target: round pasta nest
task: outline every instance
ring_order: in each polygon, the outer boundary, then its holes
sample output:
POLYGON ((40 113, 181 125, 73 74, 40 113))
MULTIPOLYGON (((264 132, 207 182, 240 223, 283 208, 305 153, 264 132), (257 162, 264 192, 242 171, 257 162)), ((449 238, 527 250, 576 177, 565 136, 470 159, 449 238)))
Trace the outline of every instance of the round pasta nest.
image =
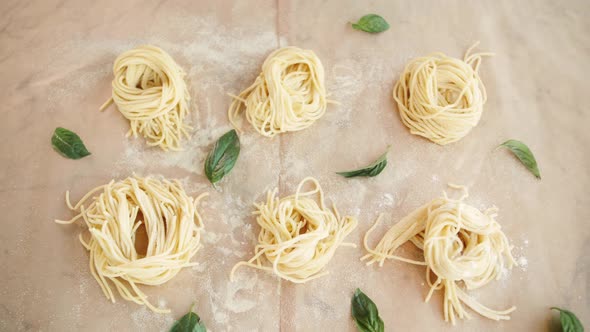
POLYGON ((231 274, 232 279, 237 268, 244 265, 263 270, 274 272, 277 276, 295 283, 302 283, 326 275, 328 272, 322 270, 332 258, 337 248, 342 245, 355 246, 354 244, 343 243, 345 237, 357 227, 357 219, 350 216, 340 217, 335 205, 331 211, 324 204, 324 194, 317 180, 313 178, 306 178, 299 185, 295 194, 279 199, 276 189, 268 192, 266 203, 257 203, 255 213, 257 222, 261 228, 254 256, 249 261, 240 262, 233 267, 231 274), (314 188, 307 191, 302 188, 308 183, 312 184, 314 188), (263 262, 263 255, 267 262, 263 262))
POLYGON ((467 50, 463 60, 449 57, 442 53, 435 53, 431 55, 414 59, 407 64, 400 78, 394 87, 393 97, 397 104, 399 113, 403 123, 412 133, 426 138, 440 145, 448 144, 459 140, 465 136, 479 123, 487 97, 485 87, 479 75, 478 71, 482 56, 493 55, 489 53, 471 53, 472 49, 478 45, 477 43, 467 50))
POLYGON ((189 137, 188 131, 191 127, 184 122, 188 112, 188 105, 190 97, 184 78, 186 74, 171 57, 168 53, 157 47, 149 45, 144 45, 122 53, 115 61, 113 67, 114 78, 112 84, 112 97, 99 109, 104 110, 114 101, 119 111, 130 123, 130 129, 126 136, 135 136, 142 135, 150 146, 158 146, 164 150, 181 150, 181 141, 183 137, 189 137))
POLYGON ((262 71, 253 84, 237 96, 231 95, 234 99, 228 110, 228 117, 233 126, 238 130, 237 119, 244 110, 246 118, 256 131, 265 136, 270 137, 280 133, 302 130, 310 126, 325 114, 327 102, 324 81, 324 69, 318 57, 310 50, 305 50, 295 47, 285 47, 272 52, 265 61, 262 67, 262 71))
POLYGON ((367 265, 378 262, 381 267, 386 259, 394 259, 409 263, 426 266, 426 278, 430 288, 426 301, 430 299, 434 291, 444 289, 444 304, 443 308, 445 321, 449 320, 455 325, 455 315, 462 319, 470 317, 463 305, 464 304, 484 317, 495 320, 508 320, 515 307, 504 310, 495 310, 487 308, 462 290, 457 283, 462 283, 468 290, 480 288, 501 277, 505 269, 512 268, 515 262, 511 252, 512 247, 495 218, 497 214, 497 208, 491 208, 482 212, 462 201, 468 196, 466 187, 450 185, 464 190, 464 195, 458 199, 450 199, 446 193, 414 211, 390 228, 373 250, 368 245, 368 237, 378 224, 381 218, 369 229, 364 238, 364 247, 369 253, 361 258, 368 261, 367 265), (394 255, 395 249, 410 240, 415 246, 423 251, 425 261, 416 261, 394 255), (435 276, 434 282, 431 275, 435 276))
POLYGON ((70 203, 69 192, 66 192, 66 203, 71 210, 79 211, 78 215, 67 221, 55 220, 59 223, 70 224, 80 219, 84 220, 89 234, 88 240, 80 233, 79 240, 90 253, 90 270, 107 298, 115 303, 115 296, 110 286, 114 285, 120 296, 129 301, 145 305, 155 312, 169 312, 169 310, 154 307, 147 299, 147 295, 141 291, 138 285, 160 285, 174 277, 182 268, 198 264, 190 261, 200 248, 200 234, 204 224, 195 206, 205 193, 194 199, 187 195, 179 182, 134 176, 121 181, 113 181, 90 191, 74 206, 70 203), (143 225, 148 243, 144 250, 139 249, 138 231, 143 225))

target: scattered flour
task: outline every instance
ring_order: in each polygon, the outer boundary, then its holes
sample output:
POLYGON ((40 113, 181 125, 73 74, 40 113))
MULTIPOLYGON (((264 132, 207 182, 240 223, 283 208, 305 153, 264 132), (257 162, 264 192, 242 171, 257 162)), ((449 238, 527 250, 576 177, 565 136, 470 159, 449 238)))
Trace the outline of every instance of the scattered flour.
POLYGON ((57 80, 58 82, 52 90, 48 97, 48 105, 50 106, 42 110, 53 110, 63 105, 63 100, 73 98, 77 99, 82 98, 81 91, 88 91, 96 88, 96 86, 102 82, 111 80, 112 72, 110 67, 101 66, 99 67, 94 66, 92 67, 85 67, 84 70, 77 70, 70 73, 62 74, 66 75, 68 82, 59 84, 62 80, 58 77, 51 77, 47 79, 38 81, 33 85, 38 85, 46 83, 48 81, 57 80))
MULTIPOLYGON (((57 109, 68 99, 81 100, 100 84, 112 79, 111 67, 113 58, 122 52, 142 43, 154 43, 169 52, 187 72, 193 107, 189 120, 194 127, 181 152, 165 152, 146 146, 142 138, 124 138, 122 151, 113 170, 113 177, 127 176, 132 172, 157 172, 162 169, 179 169, 191 175, 179 179, 187 192, 195 194, 211 188, 208 183, 193 180, 197 176, 203 176, 202 165, 209 147, 220 136, 230 128, 224 115, 229 102, 217 106, 208 96, 236 93, 245 86, 240 81, 242 76, 258 73, 264 55, 276 47, 276 35, 273 31, 252 33, 236 28, 229 29, 219 25, 214 17, 199 18, 190 16, 179 16, 170 21, 179 38, 190 42, 174 43, 146 25, 145 37, 132 40, 88 40, 83 36, 54 51, 64 67, 82 54, 94 65, 82 73, 75 70, 43 79, 55 82, 49 97, 49 111, 57 109)), ((241 271, 234 282, 215 279, 229 271, 232 265, 251 253, 252 244, 256 242, 256 234, 249 220, 252 196, 223 195, 222 200, 202 202, 208 209, 224 213, 215 213, 223 227, 210 232, 206 229, 203 233, 204 248, 196 257, 220 252, 224 257, 217 263, 208 265, 205 260, 198 260, 200 264, 191 268, 190 272, 198 282, 199 291, 189 289, 191 294, 204 293, 209 295, 209 303, 215 325, 231 329, 232 317, 238 314, 247 313, 262 306, 267 298, 280 295, 280 288, 276 288, 276 294, 267 294, 277 280, 259 277, 260 271, 241 271)), ((390 74, 385 68, 374 66, 367 70, 364 59, 343 59, 330 68, 331 75, 327 75, 328 91, 334 91, 330 98, 340 103, 332 120, 338 128, 350 128, 357 105, 360 86, 373 87, 383 81, 372 78, 390 74)), ((349 209, 348 214, 361 215, 360 205, 368 195, 366 186, 356 178, 345 182, 325 179, 334 194, 349 209)), ((142 306, 130 315, 138 330, 168 330, 174 320, 171 315, 156 314, 142 306)), ((309 163, 293 154, 284 157, 283 171, 293 186, 311 171, 309 163)), ((416 173, 415 157, 395 158, 395 182, 404 181, 416 173)), ((374 203, 381 210, 402 204, 405 198, 396 193, 385 193, 374 203)), ((79 278, 78 291, 82 299, 87 298, 89 284, 98 287, 93 279, 88 277, 87 269, 82 269, 84 275, 79 278)), ((359 284, 356 274, 341 277, 351 286, 359 284)), ((362 99, 363 107, 376 108, 379 101, 362 99)), ((262 148, 249 158, 269 159, 262 148)), ((316 299, 312 304, 329 312, 330 306, 316 299)), ((516 261, 524 271, 529 263, 522 255, 516 261)), ((244 146, 252 146, 253 138, 247 135, 243 137, 244 146)), ((509 278, 510 271, 504 268, 501 279, 509 278)), ((438 175, 432 175, 431 181, 436 184, 441 182, 438 175)), ((158 307, 165 307, 167 303, 165 299, 158 299, 158 307)), ((463 160, 458 160, 454 167, 463 166, 463 160)), ((80 306, 73 311, 80 316, 80 306)), ((348 300, 349 294, 342 294, 342 298, 348 300)), ((373 205, 362 209, 373 210, 373 205)), ((287 44, 283 38, 282 47, 287 44)))
POLYGON ((523 271, 527 271, 528 265, 528 260, 525 255, 524 253, 529 244, 529 240, 525 238, 523 240, 521 237, 521 241, 522 245, 518 246, 514 246, 513 253, 515 257, 516 265, 523 271))
POLYGON ((389 193, 385 193, 383 196, 385 201, 385 205, 388 206, 392 206, 394 204, 395 200, 393 195, 389 193))
POLYGON ((175 167, 197 175, 203 175, 204 173, 202 166, 207 154, 207 148, 214 143, 214 141, 229 129, 229 127, 217 127, 207 131, 199 130, 192 130, 190 139, 186 140, 183 146, 184 151, 174 152, 166 152, 156 148, 148 147, 143 141, 141 137, 136 138, 130 137, 125 139, 123 144, 125 148, 123 154, 117 161, 115 165, 117 175, 140 169, 155 169, 165 167, 175 167))
POLYGON ((358 95, 358 86, 361 81, 362 83, 362 70, 359 69, 361 65, 352 59, 342 61, 342 62, 333 66, 330 75, 328 75, 328 91, 330 91, 330 86, 332 85, 338 87, 337 92, 330 96, 330 98, 334 98, 339 104, 331 107, 338 107, 338 116, 335 123, 341 128, 348 128, 352 126, 351 115, 352 111, 354 108, 354 102, 358 95))
MULTIPOLYGON (((510 278, 511 274, 511 270, 507 269, 509 268, 503 267, 500 273, 500 279, 501 281, 506 281, 510 278)), ((502 285, 507 285, 505 284, 507 283, 503 282, 502 285)))
POLYGON ((526 269, 528 265, 528 260, 523 256, 522 256, 517 259, 517 261, 518 265, 522 268, 520 269, 526 270, 526 269))
POLYGON ((206 270, 207 264, 204 262, 196 265, 192 266, 192 270, 198 272, 198 273, 202 273, 206 270))
POLYGON ((216 250, 220 252, 222 255, 227 256, 235 256, 240 258, 245 257, 245 253, 241 251, 220 246, 215 246, 216 250))
POLYGON ((140 306, 140 307, 131 313, 131 318, 138 330, 142 331, 146 330, 150 330, 167 331, 173 325, 174 321, 173 317, 170 315, 164 315, 157 313, 153 312, 148 308, 144 306, 140 306))
MULTIPOLYGON (((51 112, 74 102, 78 103, 94 93, 95 98, 97 86, 105 90, 105 101, 110 95, 108 88, 112 79, 112 61, 122 52, 144 43, 155 44, 167 51, 187 73, 187 79, 192 99, 188 121, 193 127, 180 152, 166 152, 147 146, 142 138, 124 137, 125 132, 121 132, 122 149, 112 170, 113 178, 127 177, 134 172, 144 176, 150 174, 178 174, 169 178, 177 178, 188 193, 195 196, 205 191, 211 191, 211 185, 203 177, 203 162, 212 143, 230 128, 225 114, 231 100, 229 96, 224 100, 218 97, 231 93, 238 93, 259 73, 264 57, 277 46, 276 31, 261 31, 259 26, 230 28, 219 24, 215 16, 198 17, 180 13, 177 17, 167 17, 168 31, 177 32, 175 36, 164 35, 154 26, 148 24, 143 35, 124 39, 94 40, 82 35, 54 49, 53 56, 56 60, 51 69, 37 80, 49 86, 47 111, 51 112), (71 71, 71 63, 77 63, 82 58, 87 65, 71 71)), ((226 195, 222 188, 201 201, 205 226, 202 242, 204 247, 197 254, 195 259, 199 264, 187 270, 195 282, 184 285, 186 293, 195 296, 204 294, 209 298, 210 314, 208 327, 215 330, 231 329, 235 316, 259 308, 268 312, 274 310, 272 302, 264 306, 265 298, 277 296, 262 290, 275 288, 276 279, 259 277, 257 271, 241 271, 236 281, 231 282, 219 276, 228 276, 232 266, 252 252, 256 237, 250 218, 252 199, 250 192, 239 190, 226 195), (201 258, 219 256, 223 256, 215 264, 201 258)), ((179 313, 164 315, 154 313, 144 306, 131 312, 131 318, 137 330, 168 330, 179 313)), ((244 134, 243 145, 252 147, 243 151, 243 158, 266 161, 269 167, 275 167, 274 152, 252 143, 257 139, 244 134)), ((88 299, 89 287, 99 287, 88 272, 86 259, 80 266, 81 273, 73 290, 79 294, 84 309, 93 303, 88 299)), ((165 307, 173 298, 163 296, 156 302, 159 307, 165 307)), ((81 307, 75 307, 72 312, 78 316, 83 314, 81 307)), ((92 296, 94 300, 107 303, 105 299, 92 296)), ((117 112, 114 105, 104 112, 117 112)), ((98 111, 99 105, 89 105, 98 111)), ((25 247, 19 241, 17 248, 25 247)), ((286 40, 282 38, 281 43, 287 45, 286 40)), ((118 299, 117 305, 125 301, 118 299)))
POLYGON ((206 244, 215 244, 217 243, 225 237, 225 235, 212 232, 209 232, 205 231, 203 235, 203 239, 206 244))
POLYGON ((165 299, 161 298, 158 301, 158 307, 161 308, 166 308, 167 304, 167 301, 165 299))
MULTIPOLYGON (((188 194, 191 194, 195 196, 201 193, 210 189, 210 184, 198 181, 194 181, 194 180, 187 176, 182 178, 175 178, 180 182, 182 186, 188 194)), ((207 205, 207 196, 200 201, 203 205, 207 205)))

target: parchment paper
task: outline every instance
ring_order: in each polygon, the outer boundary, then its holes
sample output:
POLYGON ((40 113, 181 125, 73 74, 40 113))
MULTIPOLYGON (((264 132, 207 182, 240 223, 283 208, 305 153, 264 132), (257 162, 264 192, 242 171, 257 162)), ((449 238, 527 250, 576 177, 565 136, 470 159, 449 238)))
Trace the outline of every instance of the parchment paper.
MULTIPOLYGON (((163 331, 187 311, 191 303, 211 331, 354 331, 349 302, 355 287, 361 287, 377 304, 388 331, 544 331, 556 327, 556 315, 549 306, 569 307, 588 326, 590 322, 589 235, 589 114, 587 104, 590 46, 588 1, 444 1, 96 1, 42 1, 3 1, 0 5, 0 71, 2 75, 0 137, 0 207, 3 214, 0 235, 0 331, 163 331), (193 196, 205 191, 211 194, 202 207, 205 226, 202 249, 194 259, 202 265, 185 270, 165 285, 145 289, 154 303, 172 309, 171 314, 161 315, 119 298, 115 304, 108 302, 88 270, 88 256, 76 238, 84 227, 55 225, 52 219, 72 217, 64 202, 64 192, 69 189, 74 200, 96 186, 133 174, 179 178, 193 196), (449 181, 470 186, 470 203, 482 209, 495 204, 500 210, 499 221, 512 243, 519 265, 503 278, 472 294, 492 309, 518 306, 510 321, 496 322, 477 316, 454 327, 442 320, 442 300, 440 292, 428 303, 422 302, 428 290, 422 267, 389 261, 382 268, 366 267, 360 261, 362 236, 380 212, 386 214, 371 243, 375 243, 388 227, 420 205, 439 195, 449 181), (215 191, 202 173, 203 160, 215 140, 230 128, 226 114, 231 99, 226 93, 238 93, 254 81, 267 54, 287 44, 314 50, 324 64, 330 98, 338 102, 311 129, 270 139, 261 137, 245 123, 241 155, 233 171, 215 191), (229 283, 229 271, 235 263, 252 255, 258 229, 250 214, 253 202, 263 199, 266 191, 278 186, 282 195, 291 194, 300 180, 309 175, 318 178, 329 198, 343 214, 358 215, 360 227, 349 237, 359 248, 340 248, 328 268, 330 275, 303 285, 294 285, 263 272, 246 268, 237 271, 238 281, 229 283), (391 95, 394 82, 409 59, 437 51, 459 57, 478 39, 483 51, 494 51, 497 56, 484 59, 480 71, 490 96, 480 124, 462 141, 442 147, 410 134, 400 122, 391 95), (164 153, 146 146, 142 140, 124 137, 129 125, 113 106, 101 114, 97 109, 111 95, 112 63, 119 53, 146 42, 162 47, 187 71, 192 99, 194 133, 182 153, 164 153), (78 132, 93 155, 77 161, 64 159, 52 150, 49 137, 58 125, 78 132), (511 137, 526 142, 536 155, 543 179, 538 181, 508 152, 494 147, 511 137), (346 180, 333 173, 367 164, 383 152, 390 144, 389 165, 377 178, 346 180), (377 13, 389 20, 391 30, 374 36, 353 30, 348 23, 368 13, 377 13)), ((401 253, 419 258, 412 246, 404 246, 401 253)))

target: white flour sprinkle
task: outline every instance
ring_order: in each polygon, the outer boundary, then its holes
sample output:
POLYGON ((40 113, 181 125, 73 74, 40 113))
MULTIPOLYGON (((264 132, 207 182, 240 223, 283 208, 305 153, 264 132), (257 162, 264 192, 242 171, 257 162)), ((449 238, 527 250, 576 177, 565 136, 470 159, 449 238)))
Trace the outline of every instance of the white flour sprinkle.
MULTIPOLYGON (((183 152, 166 152, 146 145, 143 138, 124 137, 128 126, 119 134, 122 148, 111 174, 113 178, 124 178, 135 172, 139 175, 166 174, 168 178, 177 178, 188 193, 194 196, 211 189, 210 183, 203 181, 203 162, 210 147, 217 138, 230 129, 225 113, 231 100, 227 93, 239 93, 259 71, 265 56, 276 47, 276 31, 263 31, 258 25, 247 28, 231 28, 219 23, 215 15, 203 18, 180 13, 177 17, 168 17, 166 35, 154 25, 147 25, 144 33, 123 39, 97 40, 83 36, 65 43, 53 50, 55 61, 52 67, 40 75, 39 83, 51 81, 48 86, 49 112, 95 95, 97 88, 104 89, 104 100, 109 99, 112 76, 112 63, 119 54, 136 46, 147 43, 157 45, 169 53, 187 73, 187 81, 192 99, 188 122, 194 128, 183 142, 183 152), (64 70, 81 59, 85 61, 83 70, 64 70)), ((225 193, 221 190, 201 201, 205 226, 202 241, 203 247, 192 260, 199 265, 186 269, 195 282, 183 286, 187 294, 205 294, 213 299, 202 313, 207 316, 208 328, 215 330, 229 329, 237 314, 248 312, 258 307, 265 310, 272 310, 272 304, 262 305, 269 294, 262 289, 274 289, 275 279, 258 280, 256 271, 239 271, 237 281, 220 280, 220 276, 228 276, 232 266, 252 253, 256 235, 250 218, 252 199, 250 191, 239 189, 225 193), (223 255, 214 263, 206 264, 205 256, 213 256, 217 251, 223 255)), ((185 313, 157 314, 142 306, 132 311, 131 318, 136 330, 169 330, 175 318, 185 313)), ((99 287, 88 272, 87 260, 79 266, 84 278, 79 278, 73 289, 79 294, 83 307, 111 304, 102 297, 88 299, 88 287, 99 287)), ((256 144, 256 138, 244 134, 243 145, 250 147, 241 153, 242 160, 266 160, 270 169, 278 167, 274 152, 256 144)), ((155 302, 158 307, 166 307, 173 298, 164 295, 155 302)), ((254 180, 246 178, 243 188, 259 188, 250 185, 254 180)), ((100 104, 89 105, 89 109, 96 108, 97 115, 100 104)), ((105 112, 117 112, 114 105, 105 112)), ((73 309, 77 316, 81 309, 77 307, 73 309)))
POLYGON ((526 270, 526 269, 528 265, 528 260, 523 256, 522 256, 517 259, 517 261, 518 265, 522 268, 520 269, 526 270))
POLYGON ((385 200, 385 205, 388 206, 392 206, 394 203, 394 196, 392 194, 386 193, 383 196, 385 200))
MULTIPOLYGON (((508 280, 511 274, 511 270, 503 266, 500 272, 500 280, 502 281, 504 281, 508 280)), ((503 283, 501 284, 505 285, 505 283, 503 283)))
POLYGON ((348 128, 352 126, 351 113, 354 108, 354 102, 358 93, 358 88, 359 82, 362 82, 362 71, 357 69, 359 69, 360 65, 352 59, 348 59, 332 67, 331 74, 327 78, 328 91, 330 91, 330 86, 335 86, 339 89, 332 95, 330 97, 335 99, 340 105, 332 105, 333 109, 336 109, 337 115, 336 123, 339 128, 348 128))
POLYGON ((138 330, 154 330, 163 331, 167 330, 171 327, 174 322, 174 320, 171 315, 163 315, 158 313, 152 312, 148 307, 142 306, 131 314, 131 318, 138 330))
POLYGON ((158 301, 158 307, 161 308, 166 308, 167 303, 165 299, 161 298, 158 301))

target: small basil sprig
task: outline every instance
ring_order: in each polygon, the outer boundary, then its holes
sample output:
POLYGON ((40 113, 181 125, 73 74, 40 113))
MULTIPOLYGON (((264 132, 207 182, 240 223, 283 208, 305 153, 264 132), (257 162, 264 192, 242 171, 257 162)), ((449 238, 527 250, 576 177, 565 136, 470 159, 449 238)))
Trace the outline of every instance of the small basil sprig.
POLYGON ((560 315, 560 321, 562 328, 563 332, 583 332, 584 328, 579 320, 575 315, 575 314, 568 310, 563 309, 556 307, 551 307, 551 309, 559 311, 560 315))
POLYGON ((511 139, 501 144, 499 147, 505 147, 509 149, 526 167, 533 175, 539 179, 541 178, 537 163, 535 158, 533 154, 526 144, 520 141, 511 139))
POLYGON ((337 174, 341 175, 347 178, 355 177, 360 176, 372 177, 376 176, 382 172, 387 165, 387 156, 388 150, 381 155, 378 159, 371 164, 363 168, 355 170, 349 171, 337 172, 337 174))
POLYGON ((373 301, 359 289, 357 288, 351 301, 352 315, 356 323, 358 331, 365 332, 384 332, 384 323, 380 317, 377 307, 373 301))
POLYGON ((176 321, 170 330, 170 332, 206 332, 207 330, 204 324, 201 320, 199 316, 193 312, 194 303, 190 309, 188 313, 183 316, 180 320, 176 321))
POLYGON ((352 23, 352 27, 355 29, 371 33, 377 33, 385 31, 389 29, 390 25, 386 22, 384 18, 376 14, 369 14, 360 18, 357 23, 352 23))
POLYGON ((235 130, 232 129, 221 137, 215 144, 213 148, 208 155, 205 164, 205 174, 212 184, 215 184, 231 171, 235 164, 240 151, 240 145, 239 138, 235 130))
POLYGON ((58 126, 55 130, 51 139, 51 142, 54 149, 63 156, 70 159, 78 159, 82 158, 91 154, 87 149, 84 144, 80 137, 75 133, 67 129, 58 126))

